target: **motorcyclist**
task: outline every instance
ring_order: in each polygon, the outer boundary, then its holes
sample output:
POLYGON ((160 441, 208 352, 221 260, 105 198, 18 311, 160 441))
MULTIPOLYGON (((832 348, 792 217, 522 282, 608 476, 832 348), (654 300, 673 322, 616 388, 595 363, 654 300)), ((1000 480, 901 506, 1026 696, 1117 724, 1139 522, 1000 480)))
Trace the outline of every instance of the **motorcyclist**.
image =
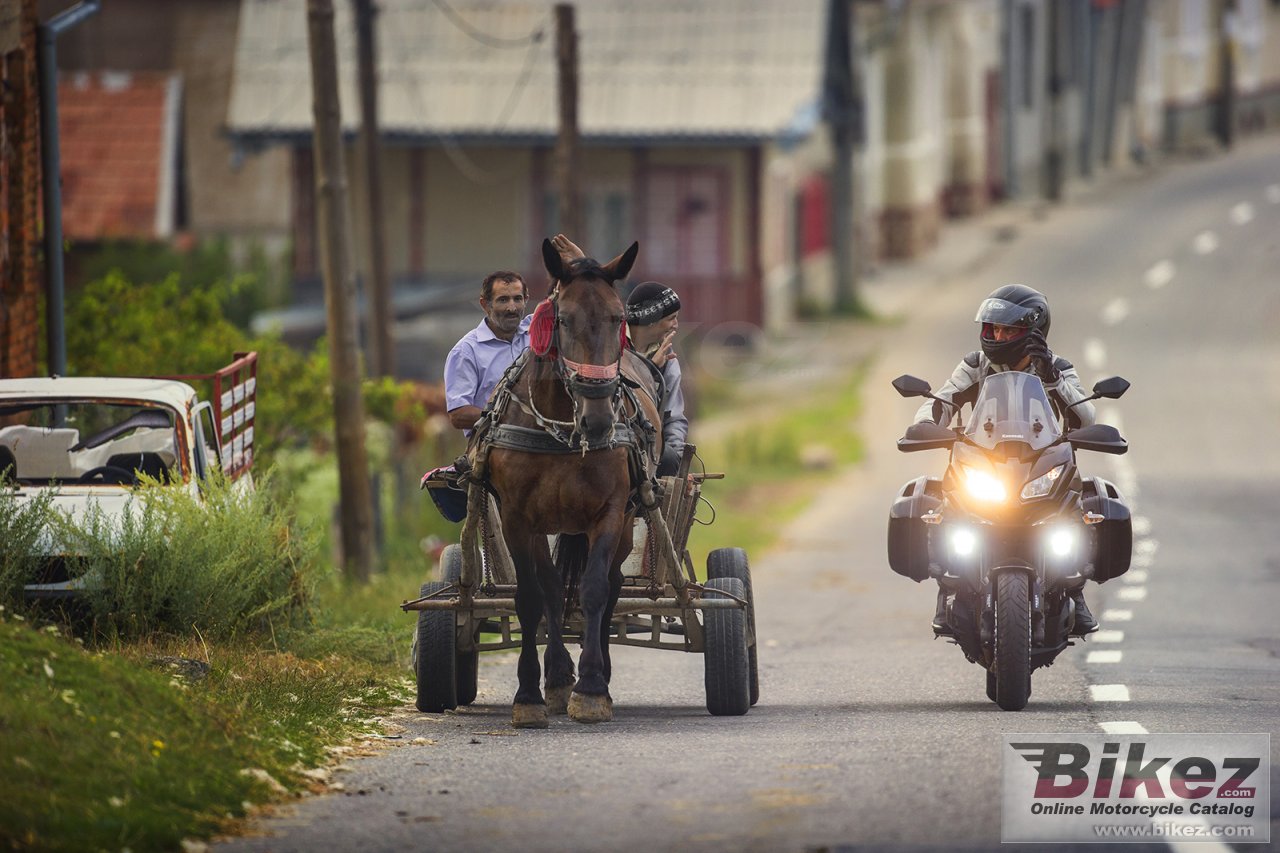
MULTIPOLYGON (((982 380, 991 374, 1013 370, 1035 374, 1040 378, 1057 413, 1071 429, 1094 424, 1097 415, 1092 403, 1086 402, 1067 408, 1088 396, 1073 365, 1066 359, 1053 355, 1046 340, 1050 325, 1050 310, 1045 296, 1031 287, 1019 284, 1012 284, 995 289, 980 305, 975 321, 981 324, 981 349, 965 356, 957 366, 949 380, 934 394, 945 402, 927 400, 917 412, 916 421, 948 425, 966 403, 972 405, 976 400, 982 380)), ((1098 624, 1085 603, 1082 585, 1068 592, 1075 605, 1074 635, 1085 635, 1098 631, 1098 624)), ((951 633, 947 622, 947 593, 940 585, 933 627, 937 634, 951 633)))

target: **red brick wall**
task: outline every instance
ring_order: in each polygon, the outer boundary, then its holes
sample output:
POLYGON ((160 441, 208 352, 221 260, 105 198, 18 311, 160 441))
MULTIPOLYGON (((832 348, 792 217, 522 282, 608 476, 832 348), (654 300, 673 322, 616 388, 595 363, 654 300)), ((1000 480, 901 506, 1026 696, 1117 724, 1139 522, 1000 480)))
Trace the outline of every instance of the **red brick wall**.
POLYGON ((3 126, 3 150, 0 154, 0 377, 22 377, 36 374, 40 354, 39 313, 41 286, 37 256, 40 234, 37 217, 39 186, 39 146, 36 41, 36 0, 20 0, 22 20, 21 48, 0 58, 0 73, 3 77, 3 99, 0 103, 0 122, 3 126))

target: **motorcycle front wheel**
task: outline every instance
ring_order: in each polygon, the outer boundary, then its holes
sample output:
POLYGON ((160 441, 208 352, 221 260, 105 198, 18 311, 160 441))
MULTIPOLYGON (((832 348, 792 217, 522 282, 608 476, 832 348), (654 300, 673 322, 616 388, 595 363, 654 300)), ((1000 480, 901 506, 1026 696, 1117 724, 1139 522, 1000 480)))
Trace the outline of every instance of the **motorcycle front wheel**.
POLYGON ((995 685, 993 698, 1001 709, 1008 711, 1023 710, 1030 696, 1031 654, 1030 584, 1028 575, 1019 571, 1008 571, 998 576, 995 606, 995 640, 993 670, 995 685))

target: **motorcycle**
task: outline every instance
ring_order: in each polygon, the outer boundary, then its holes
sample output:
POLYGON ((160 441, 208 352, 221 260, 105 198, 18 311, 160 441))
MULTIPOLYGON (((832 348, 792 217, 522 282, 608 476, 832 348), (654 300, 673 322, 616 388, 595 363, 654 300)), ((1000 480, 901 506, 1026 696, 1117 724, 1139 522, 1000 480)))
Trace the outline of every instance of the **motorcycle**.
MULTIPOLYGON (((970 661, 986 669, 987 696, 1006 711, 1022 710, 1030 699, 1032 671, 1047 666, 1071 643, 1076 608, 1069 594, 1091 578, 1100 583, 1127 572, 1133 551, 1130 511, 1115 485, 1099 477, 1081 479, 1074 452, 1080 449, 1122 455, 1128 444, 1113 425, 1097 424, 1063 432, 1040 379, 1032 374, 1011 371, 988 376, 981 387, 966 426, 950 428, 927 422, 911 425, 897 445, 902 452, 949 448, 950 461, 943 478, 923 476, 907 483, 891 506, 888 533, 889 563, 894 571, 918 582, 933 578, 950 594, 944 630, 970 661)), ((905 374, 891 383, 902 396, 937 399, 926 381, 905 374)), ((1073 405, 1101 398, 1119 399, 1130 386, 1125 379, 1114 377, 1097 382, 1090 396, 1073 405)))

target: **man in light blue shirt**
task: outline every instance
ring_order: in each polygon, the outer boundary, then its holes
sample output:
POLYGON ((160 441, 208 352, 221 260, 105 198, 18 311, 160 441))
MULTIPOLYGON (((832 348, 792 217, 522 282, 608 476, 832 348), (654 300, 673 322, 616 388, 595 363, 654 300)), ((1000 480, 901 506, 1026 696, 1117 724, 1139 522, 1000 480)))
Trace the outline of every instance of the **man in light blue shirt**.
POLYGON ((485 278, 479 303, 485 314, 484 319, 455 345, 446 359, 444 377, 448 415, 453 426, 470 433, 503 373, 528 346, 530 317, 524 314, 528 294, 526 285, 518 274, 510 271, 498 271, 485 278))

